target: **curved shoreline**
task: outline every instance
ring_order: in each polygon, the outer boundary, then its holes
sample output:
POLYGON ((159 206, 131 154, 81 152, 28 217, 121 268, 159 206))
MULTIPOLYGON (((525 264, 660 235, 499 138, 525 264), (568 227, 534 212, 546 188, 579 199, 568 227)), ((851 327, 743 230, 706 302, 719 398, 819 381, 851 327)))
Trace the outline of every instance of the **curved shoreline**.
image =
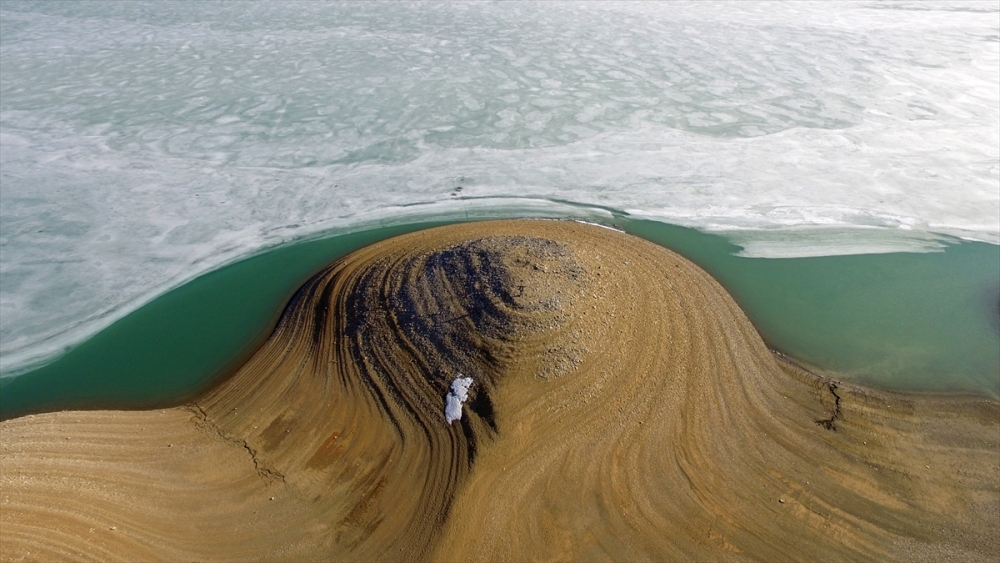
POLYGON ((849 384, 833 394, 825 381, 775 359, 730 296, 702 270, 670 251, 629 235, 586 225, 550 222, 508 221, 447 226, 383 241, 351 254, 316 276, 297 293, 272 336, 237 373, 186 406, 154 411, 51 412, 2 422, 0 558, 75 559, 459 560, 600 559, 911 559, 943 554, 966 560, 988 559, 997 548, 1000 402, 985 400, 969 404, 894 396, 849 384), (462 420, 445 424, 444 397, 456 371, 476 380, 462 420))
MULTIPOLYGON (((710 272, 733 295, 772 348, 821 366, 823 371, 851 381, 897 391, 972 392, 1000 398, 1000 346, 992 313, 986 317, 974 305, 1000 298, 1000 264, 995 253, 977 244, 950 247, 941 253, 769 260, 735 257, 738 248, 718 236, 666 224, 618 218, 615 226, 679 253, 710 272), (860 330, 859 338, 844 338, 860 330), (880 275, 886 267, 895 274, 880 275)), ((53 363, 18 378, 1 378, 0 420, 31 413, 71 409, 116 408, 157 408, 192 397, 242 364, 270 333, 288 298, 315 272, 349 251, 396 234, 435 225, 409 225, 295 244, 222 268, 166 294, 115 324, 53 363)))

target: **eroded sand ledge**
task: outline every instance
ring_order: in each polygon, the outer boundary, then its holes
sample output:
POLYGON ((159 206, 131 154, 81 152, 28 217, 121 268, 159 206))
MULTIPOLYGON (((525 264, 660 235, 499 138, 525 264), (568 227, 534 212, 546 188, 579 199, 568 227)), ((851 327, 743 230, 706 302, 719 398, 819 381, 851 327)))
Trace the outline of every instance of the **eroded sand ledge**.
POLYGON ((315 277, 296 294, 274 334, 239 372, 191 404, 165 410, 49 413, 0 422, 0 556, 1 560, 506 560, 936 560, 991 560, 1000 548, 1000 404, 986 399, 914 398, 833 385, 770 353, 730 296, 703 271, 669 251, 629 235, 587 225, 547 221, 507 221, 450 226, 406 235, 357 251, 315 277), (444 422, 444 399, 458 371, 475 379, 461 421, 444 422))

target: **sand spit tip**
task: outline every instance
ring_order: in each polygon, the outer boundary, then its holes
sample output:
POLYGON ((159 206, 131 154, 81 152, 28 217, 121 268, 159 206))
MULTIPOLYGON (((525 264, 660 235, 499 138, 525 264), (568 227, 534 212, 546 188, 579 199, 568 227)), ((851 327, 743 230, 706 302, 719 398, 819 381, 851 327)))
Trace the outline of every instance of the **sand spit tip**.
POLYGON ((450 425, 453 421, 462 419, 462 405, 468 398, 468 390, 472 387, 473 379, 470 377, 464 377, 459 372, 451 385, 451 390, 446 396, 445 416, 446 422, 450 425))

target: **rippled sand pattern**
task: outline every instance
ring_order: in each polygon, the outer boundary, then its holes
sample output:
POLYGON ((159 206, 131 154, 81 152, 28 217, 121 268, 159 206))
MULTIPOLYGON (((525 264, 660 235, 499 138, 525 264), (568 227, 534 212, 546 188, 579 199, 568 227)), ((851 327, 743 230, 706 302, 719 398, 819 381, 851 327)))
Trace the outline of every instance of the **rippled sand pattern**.
POLYGON ((487 560, 778 560, 922 559, 988 560, 1000 547, 1000 407, 994 400, 890 396, 821 379, 770 352, 730 296, 702 270, 669 251, 623 233, 567 222, 511 221, 449 226, 392 239, 356 252, 314 277, 295 295, 274 334, 241 370, 190 405, 150 412, 68 412, 29 416, 2 423, 0 559, 6 560, 487 560), (444 419, 445 396, 458 372, 474 379, 462 418, 449 426, 444 419))

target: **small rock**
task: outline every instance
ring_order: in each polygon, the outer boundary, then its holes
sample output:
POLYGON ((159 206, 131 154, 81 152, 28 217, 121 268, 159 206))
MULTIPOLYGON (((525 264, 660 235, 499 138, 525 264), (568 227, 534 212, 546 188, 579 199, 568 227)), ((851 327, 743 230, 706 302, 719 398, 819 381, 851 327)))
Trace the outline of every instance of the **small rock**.
POLYGON ((778 502, 783 504, 786 501, 782 498, 781 497, 778 501, 778 502))

